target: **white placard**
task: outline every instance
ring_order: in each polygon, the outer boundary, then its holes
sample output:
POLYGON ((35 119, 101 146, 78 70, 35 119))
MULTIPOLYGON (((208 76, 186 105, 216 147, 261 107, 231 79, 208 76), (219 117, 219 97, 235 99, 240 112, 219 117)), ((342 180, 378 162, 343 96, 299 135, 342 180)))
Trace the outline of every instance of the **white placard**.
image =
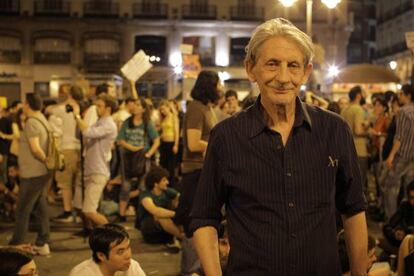
POLYGON ((128 62, 124 64, 121 70, 125 77, 132 81, 136 81, 150 69, 151 69, 153 65, 149 62, 149 58, 145 53, 143 50, 139 50, 128 62))
POLYGON ((412 32, 406 32, 405 35, 406 42, 407 46, 409 49, 413 49, 414 47, 414 31, 412 32))
POLYGON ((191 44, 181 44, 180 46, 180 50, 182 54, 187 54, 189 55, 193 54, 193 45, 191 44))

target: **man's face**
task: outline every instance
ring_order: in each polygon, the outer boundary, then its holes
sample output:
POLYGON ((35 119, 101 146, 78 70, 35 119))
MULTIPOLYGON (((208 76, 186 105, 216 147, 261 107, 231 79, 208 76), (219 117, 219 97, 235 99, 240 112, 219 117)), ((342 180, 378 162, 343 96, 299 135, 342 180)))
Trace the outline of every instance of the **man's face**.
POLYGON ((117 94, 116 96, 116 87, 114 83, 113 82, 109 82, 107 83, 108 87, 108 91, 107 94, 115 98, 116 98, 117 94))
POLYGON ((166 190, 169 184, 168 178, 167 177, 163 177, 158 184, 157 183, 159 189, 164 191, 165 190, 166 190))
POLYGON ((25 116, 28 116, 28 112, 30 112, 30 108, 27 102, 24 102, 22 107, 23 113, 25 116))
POLYGON ((115 246, 115 242, 110 245, 110 250, 108 255, 108 259, 103 253, 101 256, 101 260, 103 264, 113 271, 126 271, 128 270, 131 263, 131 255, 130 240, 126 239, 119 244, 115 246))
POLYGON ((347 98, 343 97, 339 99, 338 102, 339 106, 341 111, 345 109, 347 106, 348 108, 349 102, 349 100, 347 98))
POLYGON ((408 103, 409 101, 409 97, 401 91, 399 94, 399 99, 400 103, 404 105, 408 103))
POLYGON ((97 102, 95 103, 98 115, 100 117, 104 116, 106 113, 106 106, 104 101, 99 99, 95 101, 97 102))
POLYGON ((411 206, 414 206, 414 190, 410 191, 409 191, 408 195, 408 199, 411 206))
POLYGON ((290 105, 294 104, 295 98, 299 94, 301 86, 306 82, 311 72, 312 68, 312 64, 304 65, 304 55, 296 43, 289 39, 281 36, 276 36, 265 41, 259 48, 255 66, 247 62, 246 69, 250 81, 256 82, 260 90, 263 103, 274 105, 290 105))
POLYGON ((235 110, 237 109, 239 105, 238 100, 235 96, 229 96, 231 97, 227 97, 227 101, 229 105, 229 107, 231 110, 235 110))

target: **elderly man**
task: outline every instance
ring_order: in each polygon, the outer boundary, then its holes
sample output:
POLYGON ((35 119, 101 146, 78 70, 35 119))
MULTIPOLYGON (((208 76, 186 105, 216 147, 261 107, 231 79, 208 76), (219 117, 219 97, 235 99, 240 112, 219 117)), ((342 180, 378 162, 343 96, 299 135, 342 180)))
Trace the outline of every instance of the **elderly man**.
POLYGON ((249 79, 257 84, 261 93, 254 105, 217 125, 212 132, 191 215, 192 221, 190 227, 194 234, 194 242, 206 275, 221 275, 219 257, 217 229, 221 219, 221 207, 225 203, 230 245, 230 251, 227 274, 234 275, 342 275, 337 252, 335 217, 336 208, 342 214, 350 260, 352 275, 365 275, 367 268, 367 232, 365 214, 365 203, 357 157, 350 129, 340 117, 312 106, 302 103, 298 97, 300 88, 307 80, 312 70, 313 47, 310 38, 287 20, 278 18, 270 20, 257 27, 247 47, 245 66, 249 79))

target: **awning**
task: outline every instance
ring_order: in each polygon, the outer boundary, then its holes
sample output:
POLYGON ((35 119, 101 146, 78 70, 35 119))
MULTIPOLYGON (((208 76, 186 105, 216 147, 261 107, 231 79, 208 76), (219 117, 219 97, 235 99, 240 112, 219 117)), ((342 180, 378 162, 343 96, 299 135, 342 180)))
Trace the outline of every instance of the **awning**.
POLYGON ((399 83, 400 79, 396 76, 394 72, 380 65, 368 64, 357 64, 355 65, 349 65, 342 69, 334 81, 336 83, 399 83))

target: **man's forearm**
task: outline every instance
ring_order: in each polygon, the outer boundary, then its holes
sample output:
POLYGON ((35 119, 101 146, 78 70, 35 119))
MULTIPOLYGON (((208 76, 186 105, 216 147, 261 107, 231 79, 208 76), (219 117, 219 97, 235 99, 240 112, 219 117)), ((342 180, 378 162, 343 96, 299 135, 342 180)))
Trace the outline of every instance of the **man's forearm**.
POLYGON ((215 228, 211 226, 206 226, 198 229, 194 232, 193 241, 202 265, 204 272, 207 276, 218 276, 222 275, 219 258, 218 237, 217 232, 215 228))
POLYGON ((46 158, 46 155, 42 149, 32 149, 32 152, 35 157, 36 158, 42 162, 45 162, 46 158))
POLYGON ((366 220, 365 216, 365 212, 361 212, 357 214, 350 217, 342 216, 344 226, 346 242, 349 260, 350 260, 351 275, 356 276, 362 275, 366 275, 368 262, 368 236, 366 220))
POLYGON ((78 126, 82 133, 84 131, 88 128, 88 124, 83 120, 82 119, 80 116, 81 115, 76 115, 75 118, 78 126))
POLYGON ((395 156, 399 149, 401 145, 401 141, 400 140, 396 138, 394 141, 391 151, 389 155, 393 160, 395 156))

